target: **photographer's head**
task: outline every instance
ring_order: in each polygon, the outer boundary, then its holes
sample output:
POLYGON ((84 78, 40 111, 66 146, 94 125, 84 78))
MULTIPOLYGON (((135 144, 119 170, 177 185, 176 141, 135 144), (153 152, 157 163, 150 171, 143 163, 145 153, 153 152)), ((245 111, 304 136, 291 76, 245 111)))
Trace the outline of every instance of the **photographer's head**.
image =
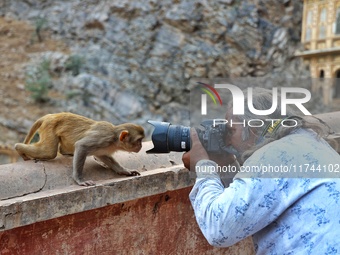
MULTIPOLYGON (((181 137, 181 141, 188 141, 184 143, 192 145, 189 153, 183 154, 183 161, 186 167, 190 169, 190 153, 194 156, 191 165, 195 165, 199 159, 198 155, 202 155, 195 152, 204 150, 208 152, 209 158, 216 162, 224 158, 228 158, 227 165, 234 160, 235 155, 241 164, 257 150, 268 143, 278 140, 296 130, 301 128, 313 130, 318 136, 324 138, 332 146, 337 146, 332 140, 326 138, 330 131, 329 127, 320 120, 315 117, 300 117, 297 112, 292 109, 290 105, 285 105, 285 115, 282 115, 280 96, 277 95, 273 98, 272 90, 257 88, 253 88, 251 98, 251 102, 248 102, 248 91, 242 91, 245 96, 244 111, 242 115, 234 115, 233 107, 232 102, 227 106, 225 118, 221 124, 215 125, 215 120, 206 120, 201 123, 205 128, 197 133, 190 131, 191 143, 189 139, 188 132, 182 132, 190 129, 187 127, 181 127, 177 133, 182 135, 175 135, 172 137, 181 137), (268 112, 267 116, 261 114, 268 112), (278 100, 274 105, 274 100, 278 100)), ((175 144, 183 144, 170 136, 171 139, 162 139, 165 141, 175 141, 175 144)), ((178 151, 186 151, 191 146, 183 146, 186 148, 181 150, 182 146, 176 146, 180 148, 178 151)), ((162 137, 168 137, 167 131, 161 130, 162 137)), ((156 148, 148 152, 160 152, 159 148, 156 148)), ((162 147, 166 142, 161 141, 158 147, 162 147)), ((153 136, 154 143, 158 141, 157 137, 153 136)), ((169 148, 163 152, 170 152, 169 148)))
MULTIPOLYGON (((281 138, 300 128, 311 129, 320 137, 326 140, 332 147, 336 148, 337 146, 333 139, 327 137, 331 131, 329 127, 319 119, 313 116, 306 118, 306 116, 300 117, 300 113, 297 112, 288 105, 286 107, 286 115, 281 115, 281 102, 279 101, 274 112, 268 115, 257 115, 251 112, 246 106, 243 115, 232 115, 233 107, 231 103, 228 105, 228 109, 225 118, 228 119, 233 119, 234 122, 244 123, 247 125, 234 125, 234 128, 230 127, 230 135, 227 139, 227 145, 233 146, 239 153, 238 157, 241 163, 243 162, 257 150, 263 146, 271 142, 281 138), (250 123, 256 128, 248 125, 250 123), (263 121, 264 125, 260 125, 263 121), (286 124, 282 125, 284 121, 286 124), (273 120, 278 120, 277 122, 273 120)), ((273 103, 272 91, 267 89, 259 88, 254 88, 252 96, 252 104, 255 109, 260 110, 266 110, 271 108, 273 103)), ((245 97, 245 105, 248 106, 248 102, 247 91, 244 91, 245 97)))
MULTIPOLYGON (((266 131, 269 127, 274 126, 276 122, 268 120, 279 120, 284 119, 290 116, 297 116, 297 113, 291 109, 291 107, 287 106, 287 116, 281 115, 281 102, 278 102, 276 109, 270 115, 257 115, 250 111, 248 105, 248 90, 243 91, 245 98, 245 106, 243 115, 233 115, 233 106, 231 101, 226 109, 228 109, 225 117, 229 122, 230 135, 227 139, 226 144, 234 147, 238 152, 239 161, 243 161, 246 159, 258 148, 271 141, 279 138, 292 131, 292 128, 282 127, 279 121, 276 124, 276 128, 275 133, 268 134, 266 131), (230 120, 232 120, 233 125, 231 125, 230 120)), ((252 99, 252 105, 257 110, 267 110, 271 108, 273 104, 273 96, 271 90, 260 88, 253 88, 252 99)), ((301 126, 300 120, 298 119, 298 126, 301 126)))

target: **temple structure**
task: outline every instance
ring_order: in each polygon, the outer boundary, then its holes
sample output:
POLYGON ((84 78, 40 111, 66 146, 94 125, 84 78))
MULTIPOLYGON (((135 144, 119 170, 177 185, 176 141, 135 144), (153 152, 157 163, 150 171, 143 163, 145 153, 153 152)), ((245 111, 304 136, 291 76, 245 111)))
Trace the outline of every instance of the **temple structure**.
POLYGON ((302 57, 309 64, 311 75, 313 79, 312 86, 312 92, 318 94, 323 97, 323 102, 327 105, 334 105, 340 103, 340 0, 304 0, 304 4, 302 26, 301 41, 304 47, 304 51, 295 54, 302 57))

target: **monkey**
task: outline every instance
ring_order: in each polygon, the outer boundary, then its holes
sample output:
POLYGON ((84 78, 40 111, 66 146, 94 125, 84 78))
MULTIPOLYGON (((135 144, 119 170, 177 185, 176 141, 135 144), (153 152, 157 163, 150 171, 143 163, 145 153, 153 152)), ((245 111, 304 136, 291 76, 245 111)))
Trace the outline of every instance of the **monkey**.
POLYGON ((54 159, 57 155, 59 149, 60 154, 73 156, 73 172, 72 176, 75 182, 81 186, 91 186, 96 184, 92 180, 84 181, 82 174, 85 161, 87 156, 93 155, 98 162, 103 164, 117 173, 122 175, 133 176, 140 175, 139 171, 123 168, 112 156, 113 153, 119 150, 130 152, 139 152, 142 147, 142 139, 145 137, 144 130, 141 126, 130 123, 121 124, 116 126, 106 121, 96 121, 83 116, 67 112, 60 112, 62 113, 47 114, 36 121, 32 126, 23 143, 19 143, 15 144, 15 148, 19 155, 25 160, 47 160, 54 159), (37 130, 39 134, 39 141, 35 143, 29 144, 37 130))

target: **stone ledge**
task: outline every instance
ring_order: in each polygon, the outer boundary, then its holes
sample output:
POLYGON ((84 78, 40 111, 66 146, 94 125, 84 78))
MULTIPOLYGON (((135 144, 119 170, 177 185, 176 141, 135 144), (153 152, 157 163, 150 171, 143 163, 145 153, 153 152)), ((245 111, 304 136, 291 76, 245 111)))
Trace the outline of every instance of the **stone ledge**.
MULTIPOLYGON (((0 165, 0 201, 12 198, 24 196, 29 194, 47 190, 52 190, 76 185, 72 177, 72 157, 60 156, 53 160, 36 162, 32 160, 24 162, 19 162, 14 164, 0 165)), ((120 164, 130 169, 134 169, 144 173, 157 168, 166 168, 174 166, 179 166, 182 164, 181 159, 182 153, 154 154, 146 154, 145 151, 153 147, 152 142, 145 142, 140 153, 135 153, 117 152, 114 156, 120 164)), ((94 160, 93 157, 88 157, 84 167, 84 180, 90 180, 99 181, 121 179, 126 177, 117 174, 111 170, 104 167, 94 160)))
POLYGON ((84 177, 96 181, 96 186, 84 187, 76 185, 72 179, 72 158, 61 156, 52 161, 34 163, 34 161, 30 161, 0 166, 0 231, 6 230, 75 213, 98 208, 113 204, 158 194, 171 190, 184 188, 193 185, 194 179, 190 177, 189 172, 180 164, 182 153, 154 154, 146 155, 144 152, 152 147, 152 143, 147 142, 143 144, 143 151, 137 154, 119 153, 114 157, 123 165, 141 171, 141 176, 125 177, 118 175, 100 165, 93 158, 88 158, 85 166, 84 177))
POLYGON ((129 178, 122 178, 113 180, 99 181, 96 186, 86 187, 82 187, 74 185, 57 189, 42 191, 19 197, 0 201, 0 230, 5 230, 67 215, 94 209, 117 203, 136 199, 166 192, 166 191, 178 189, 193 185, 194 179, 190 178, 188 171, 179 165, 171 168, 160 169, 156 169, 149 172, 143 172, 141 176, 129 178))

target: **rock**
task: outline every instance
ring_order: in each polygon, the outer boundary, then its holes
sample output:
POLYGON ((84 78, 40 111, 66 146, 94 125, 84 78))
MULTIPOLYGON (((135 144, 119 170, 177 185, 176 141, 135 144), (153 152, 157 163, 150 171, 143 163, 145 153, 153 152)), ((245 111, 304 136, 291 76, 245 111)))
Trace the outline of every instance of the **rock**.
POLYGON ((283 76, 292 77, 303 76, 307 77, 309 73, 301 62, 297 65, 294 58, 294 50, 300 47, 301 20, 302 14, 302 1, 274 0, 237 1, 229 0, 210 1, 204 0, 195 1, 185 0, 173 1, 169 0, 159 1, 150 0, 142 1, 125 0, 119 1, 108 1, 76 0, 72 1, 32 0, 27 1, 15 0, 2 0, 0 14, 19 19, 32 21, 37 17, 47 17, 48 27, 54 38, 61 39, 70 46, 71 53, 47 52, 42 55, 32 54, 32 59, 38 60, 43 57, 51 57, 51 69, 59 75, 54 82, 54 89, 64 93, 65 101, 59 101, 60 106, 96 119, 108 119, 114 121, 135 121, 143 124, 150 116, 180 122, 181 118, 187 119, 189 115, 189 80, 194 77, 203 78, 250 76, 278 77, 283 76), (74 77, 63 69, 67 60, 71 55, 78 55, 84 58, 84 65, 79 75, 74 77))

